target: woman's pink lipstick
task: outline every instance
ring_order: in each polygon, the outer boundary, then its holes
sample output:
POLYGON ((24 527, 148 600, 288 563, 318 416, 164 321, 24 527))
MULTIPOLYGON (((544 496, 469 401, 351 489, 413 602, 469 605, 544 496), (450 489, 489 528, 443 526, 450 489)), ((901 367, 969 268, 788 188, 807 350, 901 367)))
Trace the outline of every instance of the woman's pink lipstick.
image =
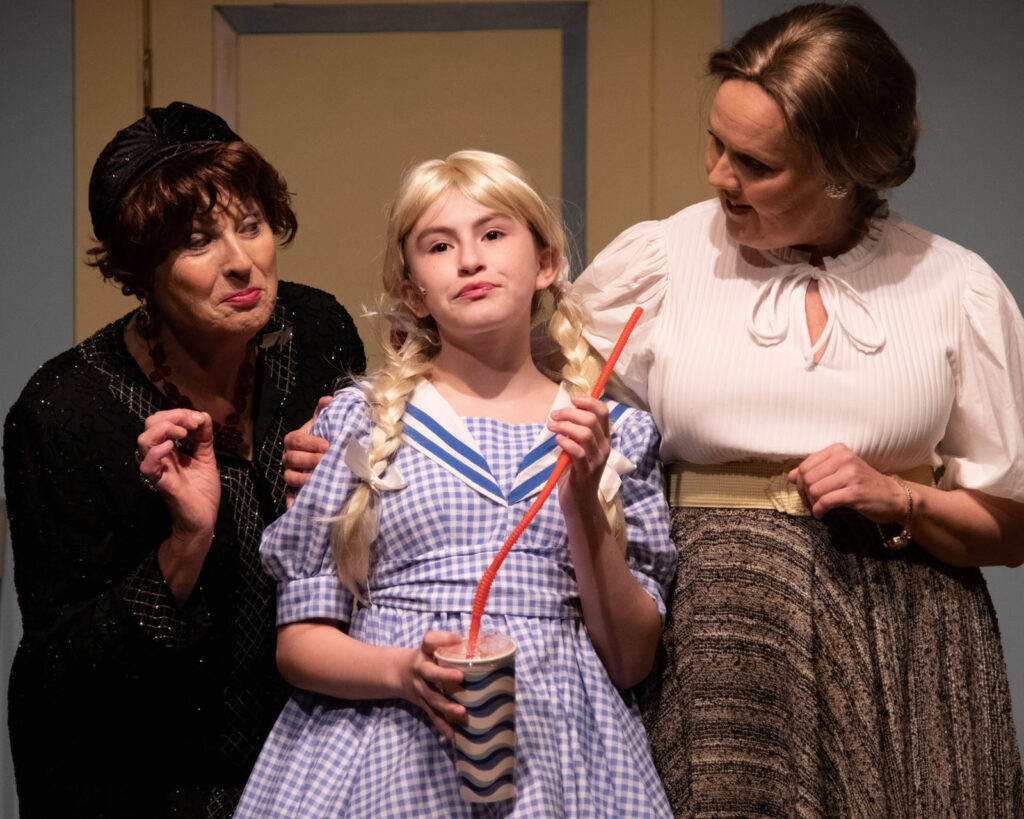
POLYGON ((249 306, 259 301, 263 292, 262 288, 255 287, 251 287, 236 293, 224 299, 222 302, 237 306, 249 306))

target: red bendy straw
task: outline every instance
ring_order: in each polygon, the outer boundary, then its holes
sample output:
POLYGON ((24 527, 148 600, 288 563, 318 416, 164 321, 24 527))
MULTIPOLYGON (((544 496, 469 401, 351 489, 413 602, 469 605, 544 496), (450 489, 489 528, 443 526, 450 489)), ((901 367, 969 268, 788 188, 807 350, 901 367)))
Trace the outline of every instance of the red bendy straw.
MULTIPOLYGON (((471 623, 467 644, 467 657, 474 657, 477 652, 479 632, 482 617, 489 591, 498 570, 510 550, 549 496, 561 475, 570 462, 570 456, 563 451, 558 458, 550 476, 535 500, 503 545, 481 578, 474 599, 471 623)), ((591 397, 599 398, 626 342, 644 309, 638 306, 634 310, 623 329, 602 370, 591 392, 591 397)))

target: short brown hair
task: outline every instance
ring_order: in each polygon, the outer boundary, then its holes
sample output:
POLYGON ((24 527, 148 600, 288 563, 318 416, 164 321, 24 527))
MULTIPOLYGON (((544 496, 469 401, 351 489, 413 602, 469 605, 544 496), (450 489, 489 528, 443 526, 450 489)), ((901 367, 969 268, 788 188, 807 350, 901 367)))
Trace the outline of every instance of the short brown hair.
POLYGON ((808 150, 817 169, 831 182, 852 183, 865 206, 878 201, 877 191, 902 185, 914 171, 918 127, 915 72, 888 34, 863 8, 850 4, 813 3, 799 6, 752 27, 728 48, 710 55, 707 72, 721 81, 733 79, 756 83, 780 106, 791 138, 808 150))
POLYGON ((259 203, 274 234, 285 244, 292 240, 297 230, 297 220, 290 206, 290 195, 285 180, 252 146, 243 141, 202 147, 159 165, 139 180, 120 200, 110 237, 88 251, 90 265, 98 267, 103 276, 118 283, 125 295, 134 295, 143 301, 151 293, 154 271, 173 251, 184 244, 192 230, 193 220, 214 211, 222 197, 236 197, 242 201, 254 200, 259 203))

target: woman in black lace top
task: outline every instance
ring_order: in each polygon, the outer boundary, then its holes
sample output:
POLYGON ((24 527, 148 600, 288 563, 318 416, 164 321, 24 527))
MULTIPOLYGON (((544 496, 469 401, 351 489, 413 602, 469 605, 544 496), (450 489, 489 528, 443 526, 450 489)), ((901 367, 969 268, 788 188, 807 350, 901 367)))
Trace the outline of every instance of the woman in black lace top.
POLYGON ((102 272, 143 305, 40 368, 6 418, 4 469, 24 635, 11 673, 9 721, 22 816, 229 816, 286 692, 275 668, 273 587, 262 574, 257 550, 262 528, 285 509, 281 457, 283 434, 305 422, 319 397, 366 367, 363 349, 349 314, 325 292, 277 281, 276 245, 293 237, 297 225, 283 179, 215 114, 177 102, 121 130, 98 159, 90 186, 90 210, 99 246, 90 252, 102 272))

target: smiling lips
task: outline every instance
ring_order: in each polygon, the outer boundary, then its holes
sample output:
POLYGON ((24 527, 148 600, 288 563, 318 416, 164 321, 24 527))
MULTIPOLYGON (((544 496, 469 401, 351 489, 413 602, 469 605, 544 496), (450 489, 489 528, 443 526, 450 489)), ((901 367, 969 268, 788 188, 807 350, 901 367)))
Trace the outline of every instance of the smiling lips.
POLYGON ((262 288, 255 287, 252 287, 239 291, 224 299, 222 303, 226 303, 237 306, 250 306, 256 303, 260 300, 262 293, 262 288))
POLYGON ((473 282, 463 287, 458 294, 458 298, 463 298, 472 300, 481 298, 487 295, 495 286, 488 282, 473 282))

